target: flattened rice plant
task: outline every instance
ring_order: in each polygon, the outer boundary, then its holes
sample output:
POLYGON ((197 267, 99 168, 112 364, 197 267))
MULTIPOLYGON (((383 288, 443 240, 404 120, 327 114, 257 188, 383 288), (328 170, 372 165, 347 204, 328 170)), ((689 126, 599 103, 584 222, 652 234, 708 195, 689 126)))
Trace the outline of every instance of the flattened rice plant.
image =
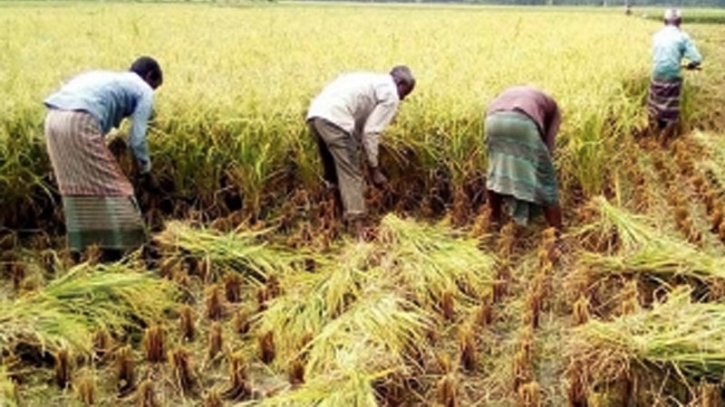
POLYGON ((349 243, 342 248, 340 255, 332 260, 320 256, 315 260, 320 263, 317 272, 292 274, 282 280, 283 289, 286 294, 269 302, 268 308, 265 312, 261 326, 263 331, 275 331, 277 342, 277 349, 283 356, 283 360, 288 361, 299 352, 306 336, 317 334, 327 322, 344 313, 352 303, 361 297, 361 291, 366 282, 378 274, 367 269, 371 266, 375 246, 370 244, 349 243))
POLYGON ((725 305, 716 303, 693 303, 691 288, 684 286, 672 291, 663 302, 656 302, 650 310, 641 310, 631 314, 622 316, 610 322, 591 320, 586 324, 574 329, 571 346, 573 359, 583 362, 580 366, 587 370, 586 375, 591 385, 619 378, 626 373, 633 363, 655 371, 670 370, 677 373, 682 380, 691 380, 690 385, 705 377, 719 382, 725 373, 725 305))
POLYGON ((259 239, 266 232, 239 231, 223 234, 210 229, 203 228, 194 228, 182 222, 175 221, 167 223, 165 230, 155 236, 154 240, 160 244, 167 256, 178 261, 183 261, 189 259, 196 262, 203 261, 210 265, 212 272, 230 270, 243 274, 250 281, 257 283, 261 280, 266 280, 270 273, 279 273, 290 269, 292 261, 295 257, 288 252, 276 249, 259 239))
POLYGON ((64 275, 50 282, 44 289, 21 296, 13 300, 0 299, 0 346, 6 346, 18 341, 25 341, 54 349, 67 342, 75 351, 93 352, 92 334, 98 328, 103 327, 112 332, 118 333, 124 329, 138 327, 139 323, 150 323, 160 318, 164 311, 173 305, 174 288, 171 284, 146 273, 134 271, 121 264, 90 266, 83 264, 71 269, 64 275))
POLYGON ((580 263, 600 273, 623 273, 630 272, 664 276, 675 275, 685 275, 704 280, 715 278, 725 278, 725 258, 701 249, 660 229, 651 221, 645 217, 633 214, 609 203, 603 197, 596 197, 588 206, 585 211, 593 221, 582 227, 574 234, 584 242, 585 248, 601 251, 606 253, 588 252, 581 253, 580 263))
POLYGON ((575 236, 583 241, 587 249, 606 252, 623 251, 628 252, 644 245, 659 241, 662 235, 657 230, 655 225, 646 217, 632 213, 610 203, 602 196, 596 196, 582 210, 587 223, 575 232, 575 236))
POLYGON ((430 226, 399 218, 394 215, 388 215, 381 221, 379 242, 384 245, 385 255, 381 262, 381 266, 392 282, 412 296, 416 302, 428 308, 435 308, 446 293, 453 293, 458 301, 465 303, 475 303, 491 292, 494 281, 493 274, 496 263, 496 257, 478 249, 478 240, 455 235, 449 229, 442 226, 430 226))

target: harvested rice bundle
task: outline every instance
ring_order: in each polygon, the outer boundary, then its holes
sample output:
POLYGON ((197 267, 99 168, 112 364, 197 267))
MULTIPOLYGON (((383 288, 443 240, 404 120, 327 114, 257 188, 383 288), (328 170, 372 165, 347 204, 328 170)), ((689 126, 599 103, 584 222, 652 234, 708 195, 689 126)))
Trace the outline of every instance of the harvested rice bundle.
POLYGON ((407 350, 425 341, 425 333, 432 323, 423 310, 393 293, 382 292, 378 289, 370 289, 360 301, 355 303, 349 311, 327 324, 309 345, 309 355, 307 371, 311 376, 339 368, 341 352, 347 352, 352 359, 346 363, 361 363, 365 365, 381 365, 379 369, 399 367, 404 364, 407 350))
POLYGON ((476 302, 491 292, 495 281, 494 274, 497 258, 479 249, 477 240, 454 235, 449 229, 439 225, 433 226, 419 224, 411 220, 403 220, 394 215, 388 215, 381 222, 379 240, 385 247, 385 256, 381 261, 381 267, 391 274, 396 285, 411 292, 415 301, 428 309, 436 309, 442 301, 445 293, 451 293, 457 302, 476 302))
POLYGON ((586 324, 574 329, 570 348, 572 359, 578 363, 590 385, 596 385, 606 381, 614 382, 625 377, 628 373, 631 365, 636 364, 653 371, 672 369, 679 373, 673 376, 696 381, 706 378, 719 380, 725 372, 725 305, 712 303, 691 303, 692 291, 688 286, 675 288, 663 301, 654 303, 651 310, 639 310, 629 315, 624 315, 610 322, 591 320, 586 324))
POLYGON ((50 282, 44 289, 21 296, 13 300, 0 300, 0 345, 6 345, 19 340, 53 348, 67 342, 73 351, 93 352, 94 342, 89 340, 96 329, 103 327, 113 334, 127 328, 139 328, 143 324, 150 324, 173 305, 174 288, 169 282, 146 273, 137 272, 122 264, 92 266, 82 264, 72 268, 62 276, 50 282))
POLYGON ((277 351, 284 360, 291 360, 299 351, 299 345, 305 337, 319 332, 326 323, 346 312, 362 295, 361 288, 380 274, 370 268, 377 248, 372 244, 349 243, 342 248, 340 256, 332 261, 324 258, 315 259, 319 264, 317 271, 313 273, 298 273, 281 279, 280 284, 285 295, 267 301, 268 307, 264 312, 261 323, 262 331, 274 331, 277 351))
POLYGON ((591 200, 582 211, 582 218, 587 223, 574 233, 575 237, 580 240, 586 249, 594 251, 610 253, 618 251, 631 251, 661 238, 661 234, 657 230, 654 224, 645 217, 631 213, 626 210, 611 204, 601 195, 591 200))
POLYGON ((662 242, 658 245, 652 244, 628 254, 606 256, 595 253, 584 253, 581 259, 582 263, 601 273, 646 273, 656 275, 684 275, 704 280, 715 278, 725 278, 725 258, 699 250, 688 243, 671 241, 667 243, 662 242))
POLYGON ((265 280, 269 273, 289 270, 295 258, 294 254, 274 248, 259 239, 259 237, 264 235, 269 231, 244 231, 238 230, 224 234, 210 229, 200 228, 194 228, 182 222, 168 222, 164 231, 156 235, 154 239, 162 247, 167 257, 197 261, 202 258, 209 263, 213 273, 219 269, 229 269, 239 272, 243 275, 256 281, 265 280))

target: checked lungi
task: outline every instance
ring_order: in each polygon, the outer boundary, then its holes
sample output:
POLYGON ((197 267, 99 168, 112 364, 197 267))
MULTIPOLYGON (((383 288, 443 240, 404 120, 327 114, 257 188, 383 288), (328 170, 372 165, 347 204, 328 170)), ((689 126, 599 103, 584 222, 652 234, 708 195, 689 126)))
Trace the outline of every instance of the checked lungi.
POLYGON ((54 172, 62 199, 69 245, 73 251, 82 251, 92 244, 104 249, 128 250, 136 248, 146 242, 146 232, 139 207, 134 197, 132 185, 124 175, 112 154, 105 144, 103 135, 98 121, 87 112, 50 109, 45 119, 45 131, 47 146, 54 172))
POLYGON ((680 98, 683 81, 679 76, 674 78, 653 78, 650 85, 648 100, 648 110, 650 117, 657 121, 658 125, 663 128, 667 125, 678 121, 680 110, 680 98))
POLYGON ((526 225, 530 217, 540 212, 542 207, 558 206, 559 199, 556 175, 550 152, 543 140, 539 129, 535 122, 526 115, 516 111, 502 111, 489 115, 485 122, 485 141, 488 154, 487 189, 503 195, 510 215, 519 225, 526 225))

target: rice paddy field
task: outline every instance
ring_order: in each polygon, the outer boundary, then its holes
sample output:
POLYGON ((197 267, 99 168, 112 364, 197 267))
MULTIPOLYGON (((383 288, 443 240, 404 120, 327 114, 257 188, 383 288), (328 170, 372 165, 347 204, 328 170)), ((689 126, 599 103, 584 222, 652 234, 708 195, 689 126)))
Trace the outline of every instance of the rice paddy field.
MULTIPOLYGON (((647 129, 645 101, 649 78, 650 38, 662 24, 648 17, 661 10, 649 9, 626 16, 620 9, 285 3, 190 4, 2 2, 0 12, 0 406, 412 406, 721 406, 725 369, 725 91, 725 25, 717 25, 722 12, 696 9, 697 24, 684 24, 706 58, 703 71, 685 73, 681 137, 669 143, 659 143, 647 129), (137 193, 150 229, 151 243, 116 263, 101 264, 93 248, 76 260, 66 250, 62 212, 43 138, 44 97, 74 75, 88 69, 124 69, 138 55, 154 55, 165 72, 148 138, 155 172, 162 186, 160 194, 137 193), (392 184, 367 191, 372 215, 366 243, 348 237, 320 181, 320 162, 303 118, 311 97, 340 72, 351 70, 386 71, 398 62, 410 65, 419 82, 383 139, 381 162, 392 184), (555 158, 567 226, 560 240, 539 220, 524 230, 511 224, 494 232, 485 207, 486 152, 483 141, 483 116, 487 103, 505 87, 522 83, 535 84, 555 96, 564 112, 555 158)), ((127 126, 107 137, 111 148, 132 180, 134 171, 123 141, 127 126)))

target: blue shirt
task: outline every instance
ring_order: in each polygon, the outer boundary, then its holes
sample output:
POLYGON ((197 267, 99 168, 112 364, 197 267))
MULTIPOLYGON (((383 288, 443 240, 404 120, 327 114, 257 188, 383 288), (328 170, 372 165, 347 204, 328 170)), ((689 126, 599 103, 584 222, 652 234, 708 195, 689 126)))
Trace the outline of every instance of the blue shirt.
POLYGON ((667 25, 654 35, 653 40, 653 77, 667 79, 675 78, 680 76, 681 65, 681 61, 683 57, 692 62, 701 63, 702 58, 694 43, 686 33, 673 25, 667 25))
POLYGON ((49 108, 65 110, 79 110, 87 112, 97 119, 104 135, 108 133, 112 128, 118 127, 125 117, 132 117, 133 122, 129 138, 129 142, 131 150, 138 163, 141 174, 150 171, 151 165, 146 140, 147 125, 154 103, 154 91, 137 73, 128 72, 90 71, 77 76, 67 83, 57 92, 48 97, 44 102, 49 108))

